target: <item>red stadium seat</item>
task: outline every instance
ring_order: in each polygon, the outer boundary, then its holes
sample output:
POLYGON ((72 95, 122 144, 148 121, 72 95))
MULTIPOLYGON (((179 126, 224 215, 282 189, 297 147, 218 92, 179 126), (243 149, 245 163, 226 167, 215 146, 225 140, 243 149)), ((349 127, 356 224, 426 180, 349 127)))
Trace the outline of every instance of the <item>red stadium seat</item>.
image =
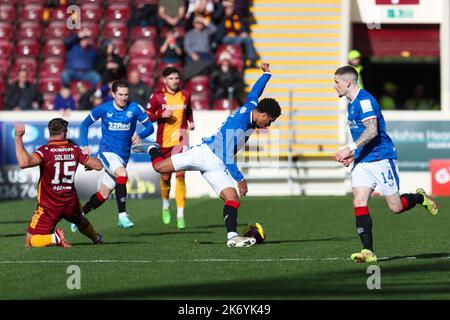
POLYGON ((12 39, 13 35, 13 26, 8 22, 0 22, 0 39, 4 40, 8 40, 12 39))
POLYGON ((81 24, 81 29, 86 32, 94 39, 98 38, 99 34, 99 27, 98 23, 90 21, 82 21, 81 24))
POLYGON ((19 0, 19 1, 22 6, 30 3, 34 4, 38 4, 42 5, 44 4, 46 0, 19 0))
POLYGON ((213 101, 213 110, 234 110, 238 108, 238 102, 235 98, 231 101, 231 103, 229 99, 218 99, 213 101))
POLYGON ((42 50, 42 55, 45 57, 53 56, 57 56, 64 57, 66 52, 64 44, 62 39, 52 39, 45 42, 45 43, 42 50))
POLYGON ((191 97, 191 106, 193 110, 210 110, 209 103, 209 97, 210 96, 201 94, 202 95, 196 94, 192 94, 191 97))
POLYGON ((107 6, 105 14, 105 19, 108 21, 119 21, 124 22, 126 23, 131 16, 131 9, 128 3, 112 3, 107 6))
POLYGON ((24 21, 26 20, 41 21, 42 19, 43 8, 41 4, 30 3, 23 6, 20 10, 20 19, 24 21))
POLYGON ((13 47, 11 42, 6 40, 0 40, 0 59, 4 59, 9 58, 13 51, 13 47))
POLYGON ((107 22, 103 28, 103 38, 111 39, 115 38, 122 39, 127 39, 128 30, 126 24, 122 22, 107 22))
POLYGON ((216 51, 216 58, 218 59, 221 53, 225 51, 229 53, 232 57, 233 58, 243 58, 243 54, 242 49, 240 45, 230 45, 220 44, 216 51))
POLYGON ((121 57, 123 58, 126 56, 128 47, 126 42, 120 39, 113 38, 111 40, 115 47, 115 53, 121 57))
POLYGON ((50 9, 50 12, 48 21, 66 21, 69 16, 68 12, 67 14, 67 9, 65 6, 61 6, 59 7, 50 9))
MULTIPOLYGON (((0 77, 0 95, 4 93, 5 93, 6 89, 6 84, 3 78, 4 77, 0 77)), ((3 98, 2 96, 1 98, 3 98)))
POLYGON ((54 94, 58 93, 61 87, 61 80, 59 76, 58 77, 52 76, 54 77, 44 77, 39 80, 39 91, 42 93, 54 93, 54 94))
POLYGON ((10 4, 0 4, 0 21, 6 21, 11 22, 15 21, 16 17, 16 9, 14 5, 10 4))
POLYGON ((153 76, 153 75, 155 64, 154 60, 150 58, 133 58, 129 61, 128 66, 128 70, 138 70, 140 74, 148 74, 153 76))
POLYGON ((42 28, 39 22, 33 21, 25 21, 20 23, 18 27, 18 29, 16 37, 19 39, 40 39, 42 35, 42 28))
POLYGON ((34 40, 20 40, 16 45, 15 51, 16 55, 20 56, 24 56, 37 57, 39 50, 39 44, 34 40))
POLYGON ((77 3, 81 5, 86 4, 95 4, 97 5, 99 1, 97 0, 78 0, 77 3))
POLYGON ((0 57, 0 76, 2 76, 8 73, 8 70, 10 65, 8 59, 0 57))
POLYGON ((0 0, 0 4, 10 4, 14 5, 19 1, 15 0, 0 0))
POLYGON ((13 64, 12 70, 10 74, 10 78, 15 79, 18 71, 24 69, 27 71, 28 75, 28 80, 33 81, 34 83, 37 69, 37 62, 35 58, 29 57, 19 57, 17 58, 16 58, 13 64))
POLYGON ((153 42, 146 40, 140 39, 142 40, 137 40, 131 45, 129 55, 130 53, 130 57, 145 57, 149 58, 150 57, 154 57, 156 52, 155 44, 153 42))
POLYGON ((137 6, 141 4, 149 4, 158 5, 159 1, 157 0, 135 0, 135 5, 137 6))
POLYGON ((60 77, 60 76, 64 69, 65 64, 65 60, 63 58, 59 57, 48 57, 41 63, 40 68, 40 76, 43 77, 47 77, 51 76, 60 77))
POLYGON ((102 9, 100 5, 92 3, 88 3, 86 4, 81 5, 81 19, 84 20, 97 21, 97 22, 101 19, 102 15, 102 9))
POLYGON ((207 76, 202 75, 200 76, 196 76, 192 78, 187 82, 186 87, 192 94, 209 94, 210 91, 209 86, 209 77, 207 76))
POLYGON ((43 99, 43 103, 42 110, 52 110, 54 109, 54 105, 55 93, 45 93, 42 95, 43 99))
POLYGON ((44 31, 45 38, 48 39, 63 39, 69 35, 69 30, 66 25, 66 21, 51 21, 44 31))
POLYGON ((146 26, 144 27, 134 27, 131 32, 131 40, 134 41, 140 39, 146 39, 154 43, 156 42, 157 36, 157 31, 155 27, 151 26, 146 26))

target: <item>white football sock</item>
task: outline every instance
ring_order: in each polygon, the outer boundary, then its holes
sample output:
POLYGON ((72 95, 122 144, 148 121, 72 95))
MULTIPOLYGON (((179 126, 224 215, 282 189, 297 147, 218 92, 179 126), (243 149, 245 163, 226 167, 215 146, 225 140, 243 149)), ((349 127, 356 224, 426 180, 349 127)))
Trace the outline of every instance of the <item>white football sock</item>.
POLYGON ((53 233, 51 236, 52 240, 52 244, 58 244, 60 240, 58 236, 57 237, 56 233, 53 233))
POLYGON ((227 234, 227 238, 228 240, 236 236, 238 236, 238 233, 236 232, 228 232, 227 234))
POLYGON ((177 208, 177 218, 183 218, 184 216, 184 208, 177 208))
POLYGON ((127 213, 126 212, 123 212, 119 213, 119 219, 124 218, 128 217, 127 216, 127 213))
POLYGON ((170 200, 168 199, 164 199, 164 198, 162 199, 163 203, 163 209, 169 209, 170 207, 170 200))

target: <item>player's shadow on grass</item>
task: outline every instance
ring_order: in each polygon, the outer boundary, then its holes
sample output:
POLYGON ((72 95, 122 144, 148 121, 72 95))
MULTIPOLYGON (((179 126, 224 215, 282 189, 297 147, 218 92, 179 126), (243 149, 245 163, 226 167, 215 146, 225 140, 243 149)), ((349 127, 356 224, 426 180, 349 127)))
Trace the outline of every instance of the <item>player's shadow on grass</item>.
MULTIPOLYGON (((450 282, 446 276, 450 266, 450 260, 444 260, 443 263, 428 262, 419 264, 412 264, 385 266, 381 267, 383 280, 382 290, 367 290, 367 275, 365 265, 362 269, 349 261, 348 265, 336 271, 332 270, 322 271, 314 270, 304 273, 296 273, 285 276, 275 276, 256 279, 251 277, 232 280, 215 281, 204 279, 203 283, 149 286, 144 288, 109 290, 101 292, 87 293, 71 296, 64 295, 56 298, 71 299, 184 299, 225 299, 229 298, 236 299, 327 299, 351 299, 357 297, 361 299, 413 299, 419 297, 448 297, 450 282), (419 283, 408 275, 420 272, 430 273, 430 271, 439 272, 439 277, 430 279, 425 283, 421 281, 419 283), (399 270, 402 275, 401 281, 397 283, 396 280, 399 276, 399 270)), ((331 263, 329 269, 333 269, 331 263)), ((49 297, 50 300, 56 297, 49 297)))
POLYGON ((5 224, 21 224, 25 223, 28 224, 29 222, 29 220, 14 220, 12 221, 0 221, 0 225, 5 224))
POLYGON ((21 233, 17 234, 0 234, 0 238, 4 238, 17 237, 25 237, 25 234, 24 233, 21 233))
MULTIPOLYGON (((199 226, 194 226, 191 228, 198 229, 202 229, 219 228, 225 228, 225 225, 223 224, 217 224, 213 225, 199 226)), ((243 226, 247 226, 247 224, 240 224, 236 225, 241 227, 243 226)))
POLYGON ((401 260, 405 260, 426 259, 433 259, 446 258, 450 258, 450 253, 429 253, 425 254, 412 255, 398 256, 388 257, 382 258, 384 257, 379 258, 378 261, 386 261, 401 260))
POLYGON ((156 236, 173 235, 175 236, 193 234, 210 234, 215 232, 209 231, 190 231, 182 230, 180 231, 167 232, 151 233, 142 233, 130 235, 130 237, 134 237, 151 236, 156 236))
POLYGON ((71 241, 71 245, 74 247, 83 246, 93 246, 100 247, 110 245, 117 245, 128 244, 126 245, 133 244, 148 244, 148 242, 140 241, 139 242, 133 241, 118 241, 108 242, 106 239, 105 242, 102 244, 100 244, 96 245, 91 242, 87 242, 73 243, 71 241))
MULTIPOLYGON (((293 243, 318 242, 337 241, 347 241, 352 240, 355 238, 353 237, 335 237, 331 238, 313 239, 308 239, 288 240, 271 240, 267 241, 267 240, 262 243, 257 245, 270 245, 274 244, 293 243)), ((223 244, 223 241, 214 241, 216 242, 210 241, 201 241, 203 242, 199 242, 199 244, 223 244)))

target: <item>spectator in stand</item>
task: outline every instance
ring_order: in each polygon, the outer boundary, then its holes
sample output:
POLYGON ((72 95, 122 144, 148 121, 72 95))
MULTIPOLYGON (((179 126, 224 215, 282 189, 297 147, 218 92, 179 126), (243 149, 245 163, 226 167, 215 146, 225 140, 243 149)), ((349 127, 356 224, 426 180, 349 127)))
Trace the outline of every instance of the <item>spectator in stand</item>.
POLYGON ((200 16, 204 18, 206 23, 212 23, 212 18, 214 11, 214 2, 211 0, 190 0, 189 3, 186 15, 187 20, 186 21, 186 30, 189 30, 193 28, 193 21, 195 17, 200 16))
POLYGON ((78 34, 74 34, 68 37, 63 41, 67 51, 66 56, 66 66, 61 76, 62 84, 66 86, 70 86, 70 82, 74 80, 79 81, 90 81, 92 88, 95 88, 100 80, 100 75, 95 70, 97 55, 97 51, 93 46, 91 37, 87 32, 80 30, 78 34))
POLYGON ((166 38, 160 47, 160 52, 162 60, 165 64, 172 63, 181 63, 183 54, 182 45, 182 41, 179 37, 177 32, 173 28, 169 28, 166 38))
POLYGON ((238 70, 231 65, 231 55, 227 52, 223 52, 219 58, 219 64, 212 73, 210 80, 210 85, 213 96, 212 97, 212 101, 219 99, 229 99, 229 88, 233 89, 232 90, 233 99, 237 99, 239 105, 243 105, 242 97, 244 86, 241 75, 238 70))
POLYGON ((396 84, 390 81, 387 82, 383 84, 383 93, 380 99, 380 107, 384 110, 393 110, 400 109, 400 104, 398 100, 398 88, 396 84))
POLYGON ((363 89, 364 89, 363 81, 362 76, 361 74, 363 69, 364 69, 361 63, 362 57, 361 53, 357 50, 351 50, 348 54, 348 63, 355 68, 358 74, 358 86, 363 89))
POLYGON ((70 88, 68 87, 62 86, 58 94, 56 94, 54 101, 54 110, 57 110, 55 111, 61 110, 62 114, 63 117, 67 116, 71 116, 70 115, 71 110, 75 110, 75 101, 73 97, 71 95, 70 88))
POLYGON ((143 107, 146 108, 151 95, 153 91, 146 83, 141 80, 138 70, 133 70, 129 72, 128 78, 128 82, 130 87, 129 96, 129 100, 137 103, 143 107))
POLYGON ((416 84, 414 88, 414 97, 405 101, 405 108, 408 110, 440 110, 440 105, 432 98, 427 97, 424 85, 420 84, 416 84))
POLYGON ((151 26, 157 26, 158 20, 158 5, 149 3, 139 2, 133 7, 132 12, 132 16, 130 22, 131 27, 140 26, 138 27, 151 26))
POLYGON ((184 23, 184 19, 186 10, 185 5, 185 0, 159 0, 158 16, 160 20, 159 25, 160 28, 166 28, 171 26, 174 27, 180 26, 184 23))
POLYGON ((210 36, 216 31, 216 27, 212 23, 208 24, 202 17, 198 16, 194 20, 193 24, 194 28, 186 33, 184 41, 184 48, 186 55, 186 65, 193 61, 202 61, 213 62, 213 56, 211 52, 211 47, 210 36))
POLYGON ((234 1, 227 0, 222 2, 224 9, 224 16, 220 24, 218 25, 216 39, 225 44, 232 44, 243 45, 245 50, 245 56, 247 60, 246 65, 250 67, 256 67, 256 62, 257 58, 255 49, 252 40, 249 36, 249 29, 245 19, 240 16, 236 13, 234 1))
POLYGON ((39 91, 36 85, 30 83, 27 79, 27 71, 24 69, 22 69, 18 72, 16 81, 8 86, 6 92, 5 97, 5 101, 4 110, 13 110, 17 111, 22 110, 39 110, 42 103, 42 96, 39 91))
POLYGON ((96 67, 97 71, 101 76, 101 81, 105 84, 115 80, 121 80, 125 75, 126 69, 124 65, 123 60, 120 56, 116 54, 114 45, 110 39, 104 39, 100 51, 100 53, 97 57, 96 67))

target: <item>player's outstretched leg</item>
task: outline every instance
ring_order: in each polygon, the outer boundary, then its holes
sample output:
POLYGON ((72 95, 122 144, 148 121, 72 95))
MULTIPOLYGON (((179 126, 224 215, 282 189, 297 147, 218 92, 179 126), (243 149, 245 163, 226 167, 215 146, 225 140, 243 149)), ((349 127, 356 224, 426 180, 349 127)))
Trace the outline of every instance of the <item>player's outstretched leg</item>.
POLYGON ((177 172, 176 177, 176 184, 175 195, 177 207, 177 226, 178 230, 182 230, 186 228, 186 226, 184 218, 184 211, 186 200, 186 194, 185 173, 183 172, 177 172))
POLYGON ((122 228, 132 228, 135 224, 130 220, 126 210, 126 203, 127 191, 126 186, 127 180, 127 176, 118 176, 116 180, 115 193, 116 191, 116 200, 119 214, 118 219, 118 226, 122 228))
POLYGON ((162 211, 161 215, 163 223, 166 224, 170 224, 171 220, 170 203, 169 194, 170 196, 171 184, 171 175, 169 174, 167 175, 161 175, 160 182, 161 193, 162 203, 162 211))
POLYGON ((80 232, 87 237, 91 239, 94 244, 103 244, 103 237, 100 233, 96 232, 93 226, 88 219, 87 219, 83 216, 82 216, 79 222, 77 222, 80 232))
MULTIPOLYGON (((106 199, 103 196, 100 191, 91 196, 89 200, 83 207, 83 215, 85 215, 91 211, 99 207, 104 203, 106 199)), ((71 226, 71 230, 72 232, 76 232, 78 228, 77 227, 76 225, 72 223, 71 226)))

